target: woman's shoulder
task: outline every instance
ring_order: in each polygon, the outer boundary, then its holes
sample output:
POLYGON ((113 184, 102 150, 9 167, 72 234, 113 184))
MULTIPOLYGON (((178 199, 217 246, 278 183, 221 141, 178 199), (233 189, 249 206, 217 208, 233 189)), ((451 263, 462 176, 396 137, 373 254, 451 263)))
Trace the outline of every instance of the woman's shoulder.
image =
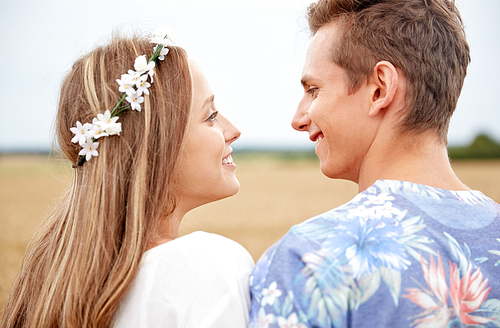
MULTIPOLYGON (((192 267, 191 261, 198 266, 205 264, 209 264, 224 263, 224 266, 231 265, 245 266, 250 271, 253 267, 254 263, 252 258, 246 249, 238 243, 226 237, 216 234, 199 231, 187 234, 176 239, 155 247, 149 250, 144 254, 142 266, 155 266, 163 264, 168 267, 192 267)), ((216 268, 212 264, 209 268, 216 268)))
POLYGON ((193 249, 202 246, 206 249, 210 250, 213 249, 227 248, 229 247, 228 251, 234 250, 249 253, 240 244, 233 240, 218 234, 205 232, 201 231, 196 231, 189 234, 180 237, 170 242, 172 246, 193 249))

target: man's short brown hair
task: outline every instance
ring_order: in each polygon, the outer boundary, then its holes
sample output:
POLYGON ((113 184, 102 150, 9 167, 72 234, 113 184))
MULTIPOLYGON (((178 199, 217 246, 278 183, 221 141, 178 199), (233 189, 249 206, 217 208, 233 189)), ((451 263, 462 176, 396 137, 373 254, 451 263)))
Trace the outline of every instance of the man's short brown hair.
POLYGON ((408 108, 401 126, 403 132, 408 131, 422 132, 431 129, 436 129, 445 144, 449 122, 458 100, 463 84, 470 59, 469 48, 463 29, 463 24, 458 10, 451 0, 320 0, 309 6, 307 14, 311 31, 315 34, 324 25, 334 21, 339 23, 342 36, 339 38, 338 47, 332 50, 333 61, 345 69, 349 80, 350 92, 354 92, 365 78, 372 74, 373 68, 378 61, 386 60, 401 69, 407 80, 407 91, 406 96, 408 108))

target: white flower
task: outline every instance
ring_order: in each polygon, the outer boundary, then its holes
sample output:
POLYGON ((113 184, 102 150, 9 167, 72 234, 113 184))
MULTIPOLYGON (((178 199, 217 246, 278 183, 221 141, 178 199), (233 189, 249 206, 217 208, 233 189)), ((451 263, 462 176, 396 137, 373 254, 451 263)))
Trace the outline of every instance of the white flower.
POLYGON ((112 123, 108 125, 105 131, 107 133, 110 135, 119 135, 122 130, 121 127, 121 123, 112 123))
POLYGON ((111 117, 111 114, 109 110, 106 110, 104 114, 97 114, 97 118, 94 118, 92 122, 93 125, 98 125, 103 127, 103 130, 106 130, 109 125, 112 124, 116 123, 119 117, 117 116, 111 117))
POLYGON ((363 205, 359 205, 356 209, 349 209, 348 212, 347 218, 358 217, 365 219, 373 219, 375 216, 375 211, 372 207, 367 208, 363 205))
POLYGON ((372 204, 381 205, 388 201, 396 199, 388 193, 381 193, 377 195, 369 195, 367 196, 368 200, 367 200, 363 203, 366 205, 372 204))
POLYGON ((299 323, 298 322, 298 318, 296 313, 294 312, 287 318, 282 317, 278 317, 277 321, 280 328, 306 328, 305 324, 299 323))
MULTIPOLYGON (((165 46, 163 46, 163 47, 160 51, 158 58, 160 60, 164 60, 166 54, 167 55, 169 52, 169 48, 165 46)), ((159 45, 156 45, 153 52, 156 52, 159 45)))
MULTIPOLYGON (((120 79, 116 79, 116 82, 120 85, 119 90, 119 91, 123 93, 127 93, 129 95, 135 91, 133 87, 136 81, 134 81, 134 76, 133 76, 129 74, 122 74, 120 79)), ((130 72, 136 73, 130 70, 129 71, 130 72)))
POLYGON ((132 88, 132 90, 126 93, 127 97, 125 99, 129 102, 131 102, 127 99, 132 99, 139 96, 137 90, 134 88, 132 88))
POLYGON ((149 95, 149 91, 148 89, 151 85, 151 84, 147 82, 147 75, 143 75, 136 84, 137 91, 137 95, 142 95, 142 93, 149 95))
POLYGON ((97 117, 93 119, 93 124, 95 133, 94 138, 97 139, 102 136, 115 135, 121 133, 121 123, 116 123, 119 118, 118 116, 111 117, 111 114, 109 110, 106 110, 104 114, 98 114, 97 117))
POLYGON ((168 29, 164 27, 160 27, 154 31, 153 36, 150 41, 150 43, 159 44, 164 46, 165 47, 172 44, 175 39, 174 33, 168 29))
MULTIPOLYGON (((140 74, 141 74, 146 71, 150 71, 155 68, 155 63, 154 61, 148 62, 145 55, 140 55, 142 56, 137 57, 135 61, 134 66, 135 70, 140 74)), ((130 75, 130 70, 129 73, 130 75)))
POLYGON ((166 26, 161 26, 157 28, 156 28, 154 32, 153 31, 153 36, 157 38, 162 38, 162 39, 168 36, 169 32, 168 28, 164 27, 166 26))
POLYGON ((387 202, 382 206, 380 206, 374 207, 375 212, 375 216, 378 218, 384 217, 391 218, 395 215, 397 216, 401 214, 401 210, 400 210, 392 205, 392 202, 387 202))
POLYGON ((266 304, 273 305, 275 301, 275 299, 282 295, 282 292, 278 289, 277 288, 277 283, 275 280, 274 282, 270 284, 269 288, 263 288, 262 293, 263 297, 261 301, 261 306, 265 306, 266 304))
POLYGON ((86 141, 82 146, 83 148, 79 153, 80 156, 85 156, 87 162, 93 156, 98 156, 98 153, 96 149, 98 148, 99 144, 98 142, 93 142, 90 138, 86 140, 86 141))
POLYGON ((266 314, 266 313, 263 307, 261 307, 258 313, 257 324, 257 326, 255 327, 262 328, 268 328, 269 326, 269 324, 273 323, 274 319, 274 314, 266 314))
POLYGON ((165 47, 171 43, 168 40, 168 39, 161 37, 152 37, 150 43, 152 43, 161 45, 165 47))
POLYGON ((70 131, 76 135, 72 138, 71 142, 76 143, 78 142, 81 146, 85 143, 88 138, 92 138, 93 136, 93 128, 92 124, 86 123, 82 125, 78 120, 76 123, 76 127, 74 127, 70 128, 70 131))
POLYGON ((98 125, 94 124, 93 126, 94 134, 93 138, 95 139, 99 139, 101 137, 108 136, 109 134, 105 132, 102 125, 98 125))
POLYGON ((133 70, 128 70, 127 75, 131 76, 130 77, 130 81, 132 84, 136 84, 139 80, 144 72, 137 72, 133 70))
POLYGON ((137 95, 131 96, 129 96, 125 98, 131 105, 131 109, 134 110, 141 111, 141 106, 140 104, 144 102, 144 97, 140 96, 136 94, 137 95))

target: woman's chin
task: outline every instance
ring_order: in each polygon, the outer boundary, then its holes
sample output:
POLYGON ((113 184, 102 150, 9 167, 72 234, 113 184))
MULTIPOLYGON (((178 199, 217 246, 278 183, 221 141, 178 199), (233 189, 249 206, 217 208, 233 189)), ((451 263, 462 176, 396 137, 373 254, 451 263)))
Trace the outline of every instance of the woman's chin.
POLYGON ((240 189, 240 185, 239 181, 238 181, 235 176, 234 180, 229 183, 228 182, 228 187, 226 195, 221 198, 221 199, 233 196, 237 194, 240 189))
POLYGON ((189 211, 195 208, 214 202, 233 196, 239 192, 240 186, 239 181, 235 178, 233 179, 224 181, 224 184, 217 184, 207 191, 207 188, 192 190, 187 194, 180 195, 180 201, 178 205, 185 208, 189 211))

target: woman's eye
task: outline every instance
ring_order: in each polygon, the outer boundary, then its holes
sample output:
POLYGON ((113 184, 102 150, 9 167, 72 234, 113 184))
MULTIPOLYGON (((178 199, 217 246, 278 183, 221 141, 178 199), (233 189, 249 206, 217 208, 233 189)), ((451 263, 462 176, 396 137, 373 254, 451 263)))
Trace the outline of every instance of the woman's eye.
POLYGON ((216 111, 212 113, 207 119, 207 121, 214 121, 216 118, 218 114, 218 111, 216 111))

